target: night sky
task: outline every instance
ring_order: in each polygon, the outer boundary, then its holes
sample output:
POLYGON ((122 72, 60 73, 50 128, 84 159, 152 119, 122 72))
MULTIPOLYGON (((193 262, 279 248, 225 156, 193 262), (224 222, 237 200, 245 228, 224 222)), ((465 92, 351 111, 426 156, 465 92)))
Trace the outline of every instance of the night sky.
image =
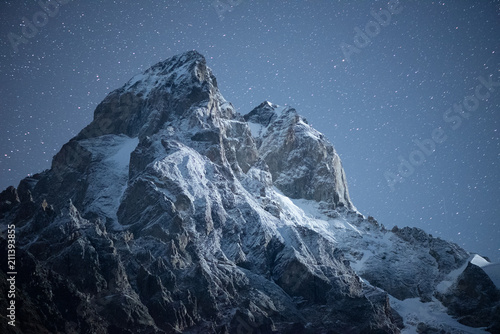
POLYGON ((52 157, 64 144, 92 120, 94 108, 111 91, 122 86, 132 76, 173 55, 195 49, 204 55, 217 78, 222 95, 243 115, 265 100, 293 106, 316 128, 330 139, 343 161, 352 201, 363 214, 373 216, 387 227, 417 226, 432 234, 455 242, 468 249, 500 262, 500 1, 403 1, 399 4, 382 1, 255 1, 244 0, 162 1, 107 1, 59 0, 61 6, 47 5, 45 15, 37 1, 5 1, 0 2, 0 188, 18 184, 24 176, 49 168, 52 157))

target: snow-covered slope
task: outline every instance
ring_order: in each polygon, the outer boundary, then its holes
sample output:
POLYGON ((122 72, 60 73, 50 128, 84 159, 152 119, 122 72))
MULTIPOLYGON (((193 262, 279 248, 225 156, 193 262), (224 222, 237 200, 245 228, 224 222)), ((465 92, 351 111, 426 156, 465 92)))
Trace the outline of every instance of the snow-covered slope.
POLYGON ((87 173, 88 186, 86 195, 83 205, 85 209, 84 214, 89 213, 95 214, 103 218, 110 219, 115 223, 117 222, 116 213, 123 194, 127 186, 130 155, 135 149, 139 142, 138 138, 131 138, 121 135, 105 135, 93 140, 83 140, 79 143, 92 154, 92 161, 89 165, 87 173))
MULTIPOLYGON (((494 284, 497 267, 451 243, 435 238, 416 228, 387 229, 373 218, 361 215, 351 202, 341 161, 332 144, 291 107, 280 107, 267 100, 242 117, 221 95, 215 78, 201 54, 191 51, 160 62, 108 95, 96 109, 93 121, 54 156, 51 169, 21 181, 17 188, 11 187, 0 194, 0 222, 4 231, 7 224, 15 224, 19 260, 19 298, 25 306, 17 311, 22 332, 159 333, 376 333, 423 332, 473 333, 498 330, 499 292, 494 284)), ((8 244, 0 239, 3 248, 8 244)))

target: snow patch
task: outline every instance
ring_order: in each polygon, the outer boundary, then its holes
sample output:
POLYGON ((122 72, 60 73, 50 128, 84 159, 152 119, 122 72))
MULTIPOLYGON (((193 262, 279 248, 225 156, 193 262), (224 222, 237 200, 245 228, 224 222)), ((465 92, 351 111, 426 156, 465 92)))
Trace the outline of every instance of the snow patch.
POLYGON ((106 159, 104 162, 109 163, 113 165, 117 168, 123 169, 128 167, 130 160, 130 156, 137 146, 139 142, 139 138, 128 138, 130 139, 125 139, 122 143, 117 146, 118 150, 115 154, 106 159))
POLYGON ((250 129, 251 133, 253 137, 259 137, 263 134, 262 131, 264 127, 263 125, 257 123, 247 122, 248 125, 250 129))
POLYGON ((475 265, 482 268, 483 267, 488 265, 491 264, 491 263, 479 255, 475 254, 471 261, 470 262, 475 265))
POLYGON ((90 166, 87 181, 89 185, 85 199, 85 213, 93 212, 105 219, 107 218, 113 221, 113 226, 117 226, 117 212, 124 192, 127 186, 130 156, 139 143, 139 139, 130 137, 123 135, 107 135, 80 141, 80 144, 92 153, 92 162, 90 166))
POLYGON ((481 328, 473 328, 461 324, 455 319, 446 313, 446 308, 435 298, 430 302, 426 303, 422 303, 419 298, 409 298, 402 301, 390 296, 389 295, 391 307, 399 313, 403 317, 405 328, 400 332, 403 334, 417 333, 417 328, 420 322, 430 326, 448 332, 459 334, 465 334, 488 333, 488 332, 481 328))

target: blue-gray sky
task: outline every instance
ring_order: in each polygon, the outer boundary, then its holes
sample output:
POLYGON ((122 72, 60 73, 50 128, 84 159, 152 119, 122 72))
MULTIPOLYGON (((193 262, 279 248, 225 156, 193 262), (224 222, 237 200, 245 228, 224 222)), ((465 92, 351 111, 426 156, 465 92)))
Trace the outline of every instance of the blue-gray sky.
POLYGON ((373 216, 387 227, 417 226, 434 235, 456 242, 467 249, 500 262, 500 87, 495 83, 500 82, 500 1, 401 1, 398 5, 387 1, 254 1, 245 0, 161 1, 107 1, 59 0, 61 6, 47 5, 45 15, 38 1, 3 1, 0 5, 0 188, 16 185, 23 176, 49 168, 52 157, 60 147, 91 121, 95 107, 112 90, 118 88, 134 75, 175 54, 194 49, 204 54, 218 81, 221 92, 243 115, 264 100, 293 106, 332 141, 342 159, 353 201, 362 213, 373 216), (389 184, 386 178, 399 174, 398 183, 389 184), (400 169, 400 158, 414 164, 400 169), (427 145, 420 149, 415 140, 427 145))

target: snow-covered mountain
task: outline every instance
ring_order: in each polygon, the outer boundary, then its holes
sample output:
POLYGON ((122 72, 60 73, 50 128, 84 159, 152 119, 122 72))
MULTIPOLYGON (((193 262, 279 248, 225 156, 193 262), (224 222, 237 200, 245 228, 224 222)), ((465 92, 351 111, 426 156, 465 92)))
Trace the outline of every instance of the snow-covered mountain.
MULTIPOLYGON (((2 332, 25 333, 431 333, 498 333, 500 329, 500 298, 498 266, 453 244, 411 227, 387 229, 372 217, 364 217, 351 202, 341 161, 332 144, 292 108, 279 106, 266 101, 242 117, 221 95, 216 80, 202 55, 193 50, 160 62, 108 95, 96 109, 93 121, 55 155, 50 169, 22 180, 17 188, 10 187, 0 194, 1 248, 7 250, 6 227, 16 225, 16 327, 9 326, 4 314, 0 314, 2 332)), ((8 289, 7 256, 3 256, 0 283, 3 296, 8 289)), ((0 299, 1 309, 6 310, 9 300, 0 299)))

